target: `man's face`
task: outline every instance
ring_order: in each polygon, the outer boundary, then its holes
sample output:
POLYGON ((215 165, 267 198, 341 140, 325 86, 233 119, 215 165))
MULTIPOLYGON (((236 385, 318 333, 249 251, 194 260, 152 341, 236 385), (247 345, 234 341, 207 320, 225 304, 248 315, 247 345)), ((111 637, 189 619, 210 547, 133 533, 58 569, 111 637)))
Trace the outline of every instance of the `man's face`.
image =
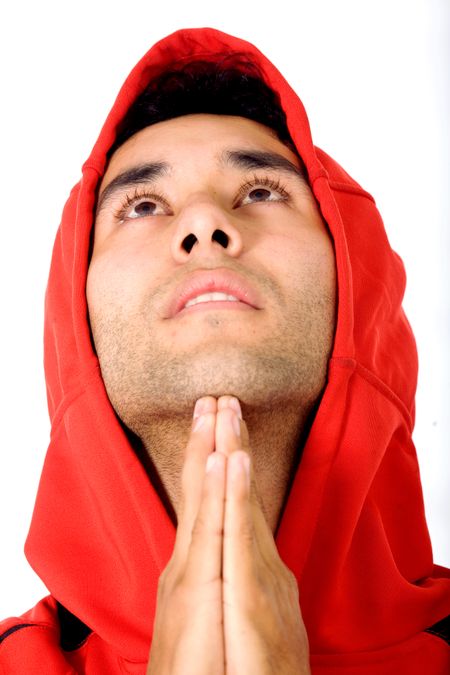
POLYGON ((311 404, 323 389, 334 330, 335 300, 335 267, 333 247, 296 155, 275 137, 274 132, 262 125, 242 117, 196 114, 161 122, 136 133, 113 154, 100 188, 93 252, 87 280, 87 295, 92 331, 105 385, 112 403, 122 420, 139 435, 154 415, 190 414, 196 399, 204 395, 236 395, 244 405, 267 408, 283 402, 311 404), (254 153, 274 153, 293 164, 291 169, 267 166, 267 155, 257 168, 254 153))

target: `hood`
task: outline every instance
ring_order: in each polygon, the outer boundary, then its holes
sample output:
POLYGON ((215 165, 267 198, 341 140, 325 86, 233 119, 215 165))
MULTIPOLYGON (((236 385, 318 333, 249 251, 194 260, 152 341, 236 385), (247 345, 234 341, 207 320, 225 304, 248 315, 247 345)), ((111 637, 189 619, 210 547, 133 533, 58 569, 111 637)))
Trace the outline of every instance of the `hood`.
POLYGON ((450 614, 450 579, 441 578, 435 566, 425 519, 418 465, 412 439, 417 366, 415 342, 401 305, 405 284, 404 264, 390 246, 373 198, 324 152, 313 145, 307 116, 301 101, 277 69, 252 44, 210 28, 178 30, 153 46, 128 76, 65 207, 55 242, 46 297, 45 332, 45 370, 52 431, 25 550, 28 560, 54 597, 129 660, 147 662, 156 602, 157 581, 172 552, 176 530, 129 442, 108 399, 90 336, 85 288, 96 195, 117 127, 129 107, 151 79, 176 62, 199 58, 215 60, 234 52, 244 53, 260 67, 268 85, 279 94, 292 138, 308 172, 310 185, 332 236, 336 256, 338 295, 337 326, 327 385, 303 451, 275 539, 281 556, 298 579, 302 611, 313 653, 321 654, 371 650, 398 643, 450 614))

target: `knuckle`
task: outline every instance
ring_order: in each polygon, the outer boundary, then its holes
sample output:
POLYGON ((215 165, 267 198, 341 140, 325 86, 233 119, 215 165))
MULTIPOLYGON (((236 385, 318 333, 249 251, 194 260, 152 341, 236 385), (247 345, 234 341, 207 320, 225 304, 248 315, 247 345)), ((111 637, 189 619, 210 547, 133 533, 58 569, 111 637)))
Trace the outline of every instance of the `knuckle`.
POLYGON ((199 540, 203 540, 207 535, 209 542, 217 538, 223 538, 223 527, 215 525, 208 521, 203 514, 199 514, 196 519, 192 530, 191 541, 191 545, 196 544, 199 540))
POLYGON ((168 564, 161 573, 158 580, 158 587, 163 588, 167 585, 168 581, 168 577, 170 576, 170 563, 168 563, 168 564))
POLYGON ((176 582, 177 574, 178 574, 177 569, 176 562, 173 555, 161 573, 159 577, 157 587, 158 595, 166 595, 171 592, 172 588, 176 582))
POLYGON ((283 587, 291 594, 298 594, 298 584, 297 579, 295 575, 290 569, 283 561, 279 560, 273 571, 273 575, 274 579, 279 587, 280 591, 281 591, 283 587))
POLYGON ((288 571, 288 586, 293 594, 298 597, 299 591, 297 578, 294 573, 289 570, 288 571))
POLYGON ((207 527, 207 523, 205 518, 203 514, 199 513, 196 518, 192 529, 191 540, 196 540, 204 534, 207 527))
POLYGON ((255 534, 254 527, 253 523, 245 518, 236 523, 234 523, 232 528, 228 529, 225 534, 226 537, 232 540, 237 537, 241 544, 247 547, 253 546, 255 541, 255 534))
POLYGON ((295 575, 288 567, 284 565, 284 568, 285 576, 288 587, 292 589, 295 593, 298 593, 298 583, 297 579, 295 575))
POLYGON ((178 578, 171 591, 171 599, 175 607, 182 613, 192 607, 194 599, 192 592, 192 588, 185 576, 183 575, 178 578))
POLYGON ((162 573, 159 579, 157 594, 157 602, 172 606, 181 609, 187 607, 189 603, 188 600, 190 593, 189 587, 184 576, 184 575, 171 576, 170 579, 162 573))
POLYGON ((245 547, 250 549, 254 546, 255 536, 253 528, 247 523, 243 523, 239 529, 238 535, 242 543, 245 547))
POLYGON ((265 589, 258 584, 251 584, 245 596, 245 607, 247 615, 251 617, 266 617, 271 615, 272 607, 271 601, 265 589))
POLYGON ((170 584, 169 581, 169 575, 168 571, 166 567, 161 574, 158 580, 157 591, 157 596, 158 602, 163 600, 166 598, 169 591, 170 584))

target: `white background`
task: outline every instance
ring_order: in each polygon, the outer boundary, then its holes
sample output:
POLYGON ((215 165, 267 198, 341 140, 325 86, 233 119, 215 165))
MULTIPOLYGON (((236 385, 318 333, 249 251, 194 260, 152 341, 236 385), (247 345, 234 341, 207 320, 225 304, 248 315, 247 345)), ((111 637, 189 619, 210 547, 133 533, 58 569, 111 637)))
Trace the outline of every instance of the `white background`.
POLYGON ((0 481, 1 574, 0 618, 24 612, 47 592, 24 559, 23 549, 49 433, 42 362, 43 301, 52 245, 62 208, 126 74, 153 43, 178 28, 211 26, 251 41, 272 60, 303 99, 310 117, 315 143, 332 155, 376 198, 392 244, 405 260, 409 280, 405 305, 419 345, 420 372, 415 439, 419 456, 428 519, 437 563, 450 565, 449 386, 450 302, 447 260, 450 252, 449 217, 449 0, 333 0, 258 2, 250 0, 155 2, 56 2, 10 3, 0 18, 2 79, 0 111, 1 152, 0 279, 1 327, 1 424, 0 481))

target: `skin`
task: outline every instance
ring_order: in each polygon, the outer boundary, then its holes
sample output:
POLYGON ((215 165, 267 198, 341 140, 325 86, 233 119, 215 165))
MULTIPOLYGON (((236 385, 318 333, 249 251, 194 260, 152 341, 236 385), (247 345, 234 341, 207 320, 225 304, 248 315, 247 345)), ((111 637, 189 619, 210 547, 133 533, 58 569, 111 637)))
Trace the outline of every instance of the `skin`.
POLYGON ((157 610, 147 675, 175 674, 194 675, 274 675, 310 675, 307 634, 301 617, 296 578, 280 559, 270 528, 260 506, 255 477, 249 453, 248 434, 237 399, 230 397, 207 397, 197 401, 191 433, 186 450, 182 476, 183 487, 180 520, 173 554, 159 581, 157 610))
POLYGON ((185 673, 189 662, 196 673, 270 673, 298 673, 309 672, 307 640, 301 616, 295 581, 277 554, 274 537, 307 427, 325 384, 334 331, 335 301, 335 268, 333 247, 307 180, 272 169, 247 170, 218 163, 224 149, 237 148, 277 152, 300 168, 299 158, 266 127, 244 118, 212 115, 191 115, 155 124, 134 135, 113 154, 100 187, 99 195, 121 172, 146 162, 167 161, 173 168, 152 186, 135 186, 116 191, 97 213, 92 256, 87 281, 87 297, 93 337, 109 399, 147 464, 150 475, 178 526, 174 554, 160 581, 149 674, 185 673), (262 301, 257 310, 207 304, 198 311, 168 317, 167 308, 180 283, 196 270, 222 270, 234 271, 251 284, 262 301), (192 429, 192 412, 199 399, 206 407, 205 422, 200 429, 192 429), (250 462, 253 488, 248 490, 239 461, 244 455, 250 462), (261 183, 263 179, 281 180, 285 193, 261 183), (256 176, 260 180, 238 197, 239 187, 256 176), (164 202, 142 193, 157 190, 165 196, 164 202), (217 457, 215 467, 206 473, 207 456, 217 457), (186 237, 195 236, 195 246, 185 248, 186 237), (224 236, 218 240, 212 235, 219 230, 224 236))
POLYGON ((178 512, 182 460, 195 401, 203 396, 233 395, 240 400, 251 438, 252 454, 265 513, 274 532, 277 527, 287 488, 296 463, 303 429, 325 384, 328 359, 333 340, 335 301, 335 265, 332 245, 311 190, 304 178, 284 175, 276 170, 247 170, 218 164, 217 157, 227 148, 244 148, 277 152, 300 168, 299 158, 263 125, 236 116, 190 115, 152 125, 133 136, 113 154, 100 187, 100 194, 122 171, 149 161, 168 161, 174 171, 160 178, 155 186, 140 186, 140 192, 157 190, 165 195, 168 205, 153 200, 155 214, 135 218, 137 205, 128 207, 127 218, 116 214, 135 194, 135 186, 119 192, 97 213, 93 251, 87 279, 87 295, 92 331, 106 389, 118 416, 144 446, 159 481, 162 498, 178 512), (166 320, 167 303, 179 285, 193 270, 224 269, 236 272, 255 287, 264 305, 259 311, 240 312, 229 309, 212 309, 166 320), (263 179, 280 179, 290 197, 286 201, 278 191, 262 186, 263 192, 256 192, 257 184, 238 200, 238 189, 255 175, 263 179), (185 237, 194 234, 198 241, 189 253, 182 246, 185 237), (230 241, 226 248, 211 237, 218 228, 230 241))

